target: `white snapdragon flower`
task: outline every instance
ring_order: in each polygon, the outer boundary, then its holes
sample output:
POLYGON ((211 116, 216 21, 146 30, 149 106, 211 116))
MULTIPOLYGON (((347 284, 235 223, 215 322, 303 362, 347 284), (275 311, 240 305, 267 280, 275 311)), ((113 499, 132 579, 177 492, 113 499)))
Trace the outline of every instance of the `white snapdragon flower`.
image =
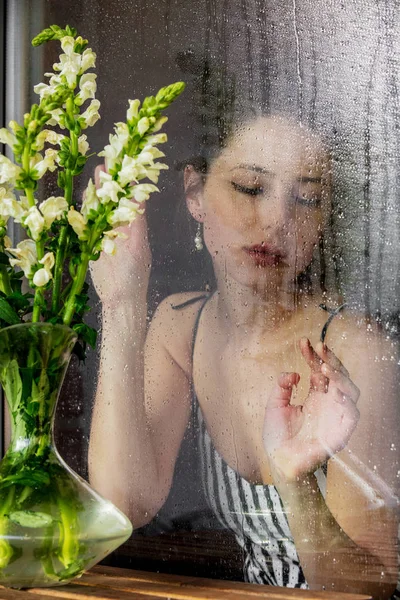
POLYGON ((97 155, 105 157, 108 169, 112 170, 120 161, 121 156, 129 141, 130 137, 129 127, 126 123, 118 122, 114 126, 115 135, 109 135, 109 145, 106 145, 103 151, 97 155))
POLYGON ((118 193, 123 193, 124 191, 117 181, 113 180, 111 175, 102 171, 100 174, 100 187, 97 191, 97 196, 99 197, 102 204, 106 204, 111 201, 112 202, 117 203, 119 202, 118 193))
POLYGON ((0 131, 0 143, 2 144, 6 144, 10 147, 12 148, 16 143, 16 137, 9 130, 5 128, 1 128, 0 131))
POLYGON ((137 124, 137 129, 140 135, 143 136, 150 127, 150 123, 148 118, 146 117, 142 117, 137 124))
POLYGON ((4 187, 0 187, 0 214, 3 220, 7 221, 9 217, 13 217, 16 223, 20 223, 22 219, 26 214, 27 211, 23 204, 24 203, 19 202, 11 191, 4 187))
POLYGON ((163 133, 160 134, 150 135, 149 135, 144 138, 144 140, 146 144, 146 146, 152 146, 160 144, 165 143, 167 142, 168 138, 167 134, 163 133))
POLYGON ((11 187, 14 187, 17 179, 23 170, 18 166, 11 162, 8 158, 1 154, 0 155, 0 184, 7 184, 11 187))
POLYGON ((157 184, 161 170, 165 170, 169 169, 168 165, 161 163, 153 163, 148 166, 146 165, 140 165, 140 170, 136 179, 140 180, 144 178, 147 178, 155 184, 157 184))
POLYGON ((51 252, 47 252, 41 260, 37 261, 44 266, 35 272, 33 279, 33 283, 38 287, 42 287, 46 285, 51 278, 53 277, 52 272, 55 263, 54 254, 51 252))
POLYGON ((155 133, 159 131, 168 120, 168 117, 164 116, 163 116, 156 120, 152 127, 152 132, 155 133))
POLYGON ((60 73, 61 76, 65 76, 68 85, 72 90, 76 85, 77 77, 80 73, 81 67, 81 54, 74 52, 75 40, 72 36, 64 36, 61 40, 61 46, 64 52, 65 53, 60 55, 60 62, 53 65, 54 70, 60 73))
POLYGON ((87 141, 87 136, 84 134, 78 138, 78 150, 81 154, 85 156, 89 149, 89 145, 87 141))
POLYGON ((139 173, 138 164, 137 159, 129 156, 125 155, 122 162, 121 169, 118 173, 118 179, 119 183, 123 186, 127 185, 129 183, 137 181, 137 177, 139 173))
POLYGON ((26 215, 22 218, 22 222, 25 226, 29 228, 31 236, 34 241, 38 241, 45 227, 45 222, 44 218, 36 206, 31 206, 26 215))
POLYGON ((39 152, 44 148, 44 143, 49 143, 53 145, 61 145, 62 140, 67 136, 59 134, 52 130, 45 129, 40 132, 36 138, 35 142, 32 146, 33 149, 39 152))
POLYGON ((120 153, 121 150, 113 144, 105 146, 104 150, 97 155, 101 157, 105 157, 107 167, 110 171, 114 169, 117 163, 119 163, 120 153))
POLYGON ((65 114, 63 110, 61 109, 55 109, 47 112, 49 113, 46 113, 51 115, 51 117, 49 121, 47 121, 47 124, 51 126, 58 126, 62 129, 66 129, 65 124, 64 118, 65 114))
POLYGON ((104 232, 104 236, 101 242, 101 249, 107 254, 112 255, 116 254, 117 247, 115 241, 116 238, 127 239, 128 235, 124 233, 113 230, 104 232))
POLYGON ((39 95, 41 100, 48 97, 56 92, 56 88, 53 86, 42 82, 40 83, 35 85, 33 89, 35 93, 39 95))
POLYGON ((141 203, 149 199, 151 193, 156 192, 160 192, 156 185, 150 184, 139 184, 131 187, 129 191, 129 197, 134 199, 136 202, 141 203))
POLYGON ((39 206, 40 212, 42 213, 44 220, 44 225, 46 229, 49 229, 55 220, 59 220, 64 217, 68 208, 68 203, 64 197, 57 197, 51 196, 46 200, 42 202, 39 206))
POLYGON ((45 73, 45 76, 50 78, 48 85, 42 82, 34 86, 34 92, 39 95, 41 100, 49 96, 55 94, 58 90, 58 86, 62 85, 62 81, 60 76, 53 73, 45 73))
POLYGON ((140 158, 140 162, 146 162, 147 159, 150 162, 159 158, 165 157, 165 153, 164 153, 157 148, 153 146, 149 145, 146 145, 143 149, 139 157, 140 158))
MULTIPOLYGON (((126 145, 129 140, 130 136, 129 128, 127 124, 128 123, 121 122, 117 122, 115 125, 114 130, 116 134, 117 135, 112 137, 117 137, 117 138, 119 142, 123 147, 126 146, 126 145)), ((111 140, 111 135, 110 138, 111 140)))
POLYGON ((129 107, 126 114, 127 121, 130 121, 138 118, 138 116, 140 105, 140 101, 137 99, 133 100, 128 100, 129 104, 129 107))
POLYGON ((67 56, 71 56, 74 52, 75 41, 74 37, 70 36, 65 36, 60 39, 62 49, 67 56))
POLYGON ((26 278, 30 277, 32 268, 37 262, 37 256, 36 245, 33 240, 27 239, 29 240, 24 240, 18 244, 16 248, 7 248, 7 251, 16 258, 10 258, 9 261, 11 266, 16 266, 20 267, 23 271, 26 278))
POLYGON ((168 170, 170 166, 163 164, 165 163, 154 163, 151 167, 145 168, 146 177, 151 181, 154 183, 158 183, 158 180, 160 176, 160 171, 168 170))
POLYGON ((103 151, 98 154, 98 156, 106 157, 107 166, 109 170, 114 169, 120 158, 123 150, 128 142, 130 136, 128 127, 126 123, 117 123, 115 129, 116 135, 109 135, 109 145, 106 145, 103 151))
POLYGON ((85 219, 87 219, 90 211, 92 210, 97 212, 100 202, 97 193, 96 187, 91 179, 90 179, 87 187, 84 194, 84 199, 82 205, 81 212, 85 219))
POLYGON ((87 222, 86 218, 78 211, 73 208, 75 207, 70 207, 67 216, 68 221, 71 226, 77 235, 79 240, 83 241, 88 239, 87 222))
POLYGON ((91 127, 100 119, 100 115, 98 111, 100 104, 99 100, 93 99, 90 104, 84 113, 80 116, 84 123, 83 128, 91 127))
POLYGON ((45 174, 47 170, 53 172, 57 167, 55 163, 58 158, 58 151, 54 149, 47 149, 45 152, 45 157, 34 165, 35 170, 38 178, 42 178, 44 174, 45 174))
POLYGON ((77 95, 75 99, 76 105, 81 106, 86 100, 90 99, 95 98, 95 95, 97 87, 96 81, 97 75, 93 73, 85 73, 81 78, 79 83, 80 91, 77 95))
POLYGON ((87 70, 95 67, 96 55, 90 48, 86 48, 82 54, 81 63, 80 74, 84 73, 87 70))
POLYGON ((141 214, 145 211, 140 209, 140 205, 125 198, 121 198, 118 206, 115 210, 110 213, 107 220, 110 225, 115 228, 127 225, 134 221, 138 213, 141 214))

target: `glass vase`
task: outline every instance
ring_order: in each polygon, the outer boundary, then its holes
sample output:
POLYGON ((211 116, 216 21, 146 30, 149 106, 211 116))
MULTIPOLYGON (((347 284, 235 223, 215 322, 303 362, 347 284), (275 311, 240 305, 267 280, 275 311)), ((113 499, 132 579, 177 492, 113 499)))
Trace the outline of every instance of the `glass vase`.
POLYGON ((0 378, 9 408, 11 420, 11 443, 0 465, 0 585, 20 588, 27 587, 44 587, 65 584, 101 560, 129 537, 132 531, 131 523, 120 511, 91 488, 88 483, 70 469, 58 453, 54 445, 53 432, 54 414, 58 396, 76 338, 75 332, 67 327, 45 323, 28 323, 8 327, 0 331, 0 378))

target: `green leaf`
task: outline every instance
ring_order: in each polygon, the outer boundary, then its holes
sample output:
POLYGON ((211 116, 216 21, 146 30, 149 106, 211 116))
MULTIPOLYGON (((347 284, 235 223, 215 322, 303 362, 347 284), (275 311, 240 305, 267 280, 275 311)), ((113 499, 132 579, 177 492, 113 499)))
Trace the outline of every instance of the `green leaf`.
MULTIPOLYGON (((30 306, 30 300, 34 296, 31 294, 23 294, 18 290, 14 290, 8 297, 8 302, 11 304, 15 311, 26 311, 30 306)), ((12 282, 15 284, 16 283, 19 285, 16 287, 20 287, 19 277, 16 282, 12 282)), ((12 286, 15 287, 15 285, 12 286)))
POLYGON ((24 511, 15 511, 9 514, 9 519, 13 522, 24 527, 32 528, 36 528, 45 527, 49 525, 53 522, 53 517, 47 513, 31 511, 32 510, 26 510, 24 511))
POLYGON ((49 474, 43 471, 37 470, 22 470, 17 473, 8 476, 0 480, 0 489, 6 488, 10 486, 15 484, 26 485, 32 487, 36 487, 50 484, 50 478, 49 474))
POLYGON ((75 312, 82 315, 85 312, 90 311, 90 306, 86 303, 88 302, 88 298, 87 294, 83 293, 81 294, 77 294, 75 297, 75 312))
POLYGON ((6 369, 3 370, 2 379, 2 383, 7 400, 10 407, 11 412, 15 411, 19 405, 21 397, 22 391, 22 383, 19 370, 19 366, 17 360, 11 360, 6 369), (5 377, 5 373, 7 374, 5 377))
POLYGON ((0 264, 3 264, 9 266, 9 258, 4 252, 0 252, 0 264))
POLYGON ((0 297, 0 319, 11 325, 19 324, 21 321, 17 314, 4 297, 0 297))
POLYGON ((90 327, 84 323, 78 323, 73 325, 73 329, 78 333, 80 339, 81 339, 88 344, 94 349, 96 345, 97 333, 95 329, 90 327))

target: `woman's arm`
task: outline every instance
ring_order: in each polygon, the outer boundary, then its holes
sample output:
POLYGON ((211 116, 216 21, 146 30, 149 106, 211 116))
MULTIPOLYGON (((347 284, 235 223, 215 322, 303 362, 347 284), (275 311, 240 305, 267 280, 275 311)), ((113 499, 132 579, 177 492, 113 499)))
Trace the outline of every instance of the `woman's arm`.
POLYGON ((142 217, 132 224, 128 240, 119 244, 116 257, 105 256, 93 265, 92 275, 102 303, 102 335, 99 374, 92 420, 89 451, 89 470, 91 483, 99 492, 112 501, 131 518, 135 528, 148 523, 163 504, 169 492, 176 459, 190 411, 190 392, 187 376, 173 356, 179 353, 179 347, 190 334, 181 325, 189 326, 184 319, 179 322, 173 312, 168 299, 161 304, 155 314, 146 339, 147 293, 150 258, 147 240, 145 219, 142 217), (144 368, 148 371, 145 385, 144 368))
MULTIPOLYGON (((347 424, 342 433, 346 448, 333 457, 329 462, 327 500, 323 498, 313 472, 318 463, 312 464, 313 447, 325 448, 328 458, 331 441, 326 445, 327 433, 332 437, 336 424, 333 412, 324 427, 323 416, 329 408, 329 392, 320 395, 322 411, 318 418, 319 423, 314 430, 315 440, 311 440, 313 431, 308 428, 309 440, 303 433, 308 430, 304 427, 292 437, 291 446, 293 451, 293 440, 297 439, 297 451, 293 452, 292 471, 296 476, 286 476, 290 471, 287 465, 272 465, 276 484, 284 504, 295 543, 306 578, 312 588, 369 593, 375 598, 388 598, 394 590, 397 578, 397 501, 393 488, 398 466, 398 454, 390 451, 391 443, 397 449, 398 423, 395 388, 396 376, 392 364, 393 348, 377 338, 353 331, 351 356, 345 352, 342 358, 349 367, 361 391, 358 406, 360 418, 356 431, 352 432, 357 419, 354 404, 355 398, 351 380, 338 369, 334 355, 329 359, 321 346, 317 348, 319 355, 334 367, 330 384, 333 392, 335 385, 344 390, 343 406, 350 412, 343 412, 347 424), (301 470, 299 455, 305 464, 301 470), (320 435, 322 430, 325 435, 323 440, 320 435)), ((292 433, 296 433, 296 422, 292 420, 292 433)), ((270 452, 270 461, 274 464, 274 452, 270 452)), ((292 462, 287 453, 285 463, 292 462)), ((285 404, 285 409, 296 409, 285 404)), ((303 416, 297 408, 301 421, 303 416)))

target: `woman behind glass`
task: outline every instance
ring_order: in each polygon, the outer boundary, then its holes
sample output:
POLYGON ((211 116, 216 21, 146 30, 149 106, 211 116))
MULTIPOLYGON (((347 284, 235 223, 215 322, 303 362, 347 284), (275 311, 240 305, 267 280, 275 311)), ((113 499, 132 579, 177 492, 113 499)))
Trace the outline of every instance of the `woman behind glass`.
POLYGON ((151 259, 144 216, 130 227, 128 241, 120 245, 116 258, 105 257, 93 266, 93 277, 103 308, 102 356, 91 435, 90 456, 91 483, 129 516, 136 528, 149 522, 163 505, 170 490, 176 459, 192 410, 198 414, 205 487, 209 501, 222 523, 233 530, 246 555, 245 573, 247 580, 296 587, 366 593, 387 599, 395 588, 397 573, 397 503, 395 488, 398 468, 397 453, 398 420, 396 402, 396 357, 391 343, 372 324, 343 308, 330 323, 325 344, 320 339, 328 314, 319 306, 330 301, 320 292, 298 284, 310 264, 330 215, 331 171, 328 153, 317 135, 283 117, 258 117, 236 129, 207 169, 186 165, 184 179, 188 210, 201 227, 203 242, 212 258, 217 284, 216 292, 206 297, 201 292, 176 294, 165 299, 158 307, 146 337, 146 299, 151 259), (235 519, 238 503, 244 516, 235 519))

